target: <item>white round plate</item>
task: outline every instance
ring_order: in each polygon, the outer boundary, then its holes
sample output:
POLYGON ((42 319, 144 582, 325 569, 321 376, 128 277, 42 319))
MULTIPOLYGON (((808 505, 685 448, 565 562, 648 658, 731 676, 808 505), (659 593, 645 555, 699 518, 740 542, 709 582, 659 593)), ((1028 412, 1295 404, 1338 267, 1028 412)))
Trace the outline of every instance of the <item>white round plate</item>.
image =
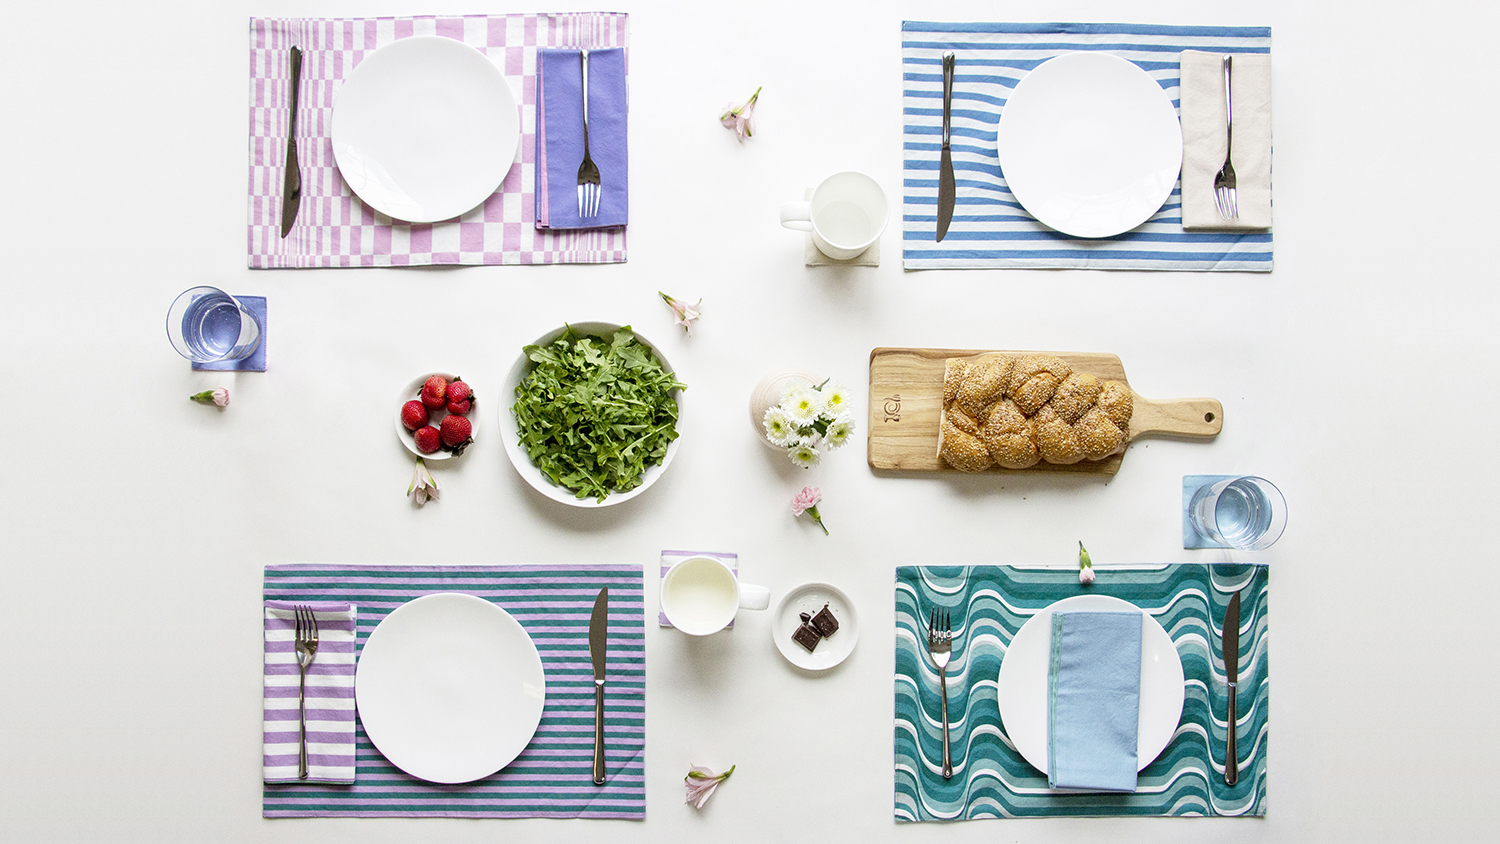
POLYGON ((332 116, 330 133, 337 167, 356 196, 376 210, 395 219, 417 224, 452 219, 476 207, 497 190, 514 163, 520 137, 520 117, 515 97, 499 68, 480 51, 452 38, 415 35, 381 47, 359 63, 339 89, 332 116))
MULTIPOLYGON (((1051 637, 1051 618, 1054 610, 1078 611, 1142 611, 1137 607, 1121 599, 1102 595, 1084 595, 1061 600, 1035 614, 1018 631, 1004 657, 998 677, 998 702, 1005 730, 1024 759, 1043 773, 1048 773, 1048 689, 1051 637)), ((1144 769, 1166 748, 1175 733, 1181 717, 1185 691, 1182 663, 1170 637, 1155 619, 1143 612, 1142 650, 1138 739, 1138 769, 1144 769)))
MULTIPOLYGON (((395 428, 404 447, 415 456, 431 461, 440 461, 452 459, 457 455, 441 449, 431 454, 424 454, 417 448, 414 437, 414 432, 406 428, 402 420, 402 409, 408 401, 421 400, 421 390, 427 379, 434 375, 440 375, 452 382, 454 377, 452 373, 433 372, 419 377, 406 385, 396 403, 395 428)), ((477 443, 479 439, 480 423, 480 406, 478 402, 471 402, 471 408, 466 417, 471 422, 471 438, 477 443)), ((442 419, 449 415, 445 409, 435 410, 429 409, 429 425, 440 428, 442 419)), ((467 454, 474 446, 474 442, 463 452, 467 454)))
POLYGON ((787 660, 800 668, 815 671, 827 670, 842 663, 854 649, 859 635, 859 619, 853 603, 844 592, 827 583, 813 582, 796 587, 780 601, 775 611, 770 632, 778 649, 787 660), (841 626, 832 636, 822 639, 814 651, 809 652, 790 637, 802 624, 800 612, 816 615, 826 604, 841 626))
POLYGON ((507 766, 527 747, 540 721, 547 691, 542 663, 530 636, 512 616, 491 602, 463 593, 440 593, 417 598, 395 609, 372 631, 362 649, 356 671, 355 686, 358 715, 372 743, 394 765, 412 776, 436 783, 462 783, 484 778, 507 766))
POLYGON ((1116 55, 1074 51, 1043 62, 1021 79, 1004 106, 996 135, 1001 173, 1020 205, 1044 225, 1069 235, 1095 239, 1130 231, 1154 215, 1170 196, 1182 166, 1182 129, 1170 99, 1160 85, 1140 67, 1116 55))
MULTIPOLYGON (((525 449, 519 443, 519 427, 512 409, 516 399, 516 389, 534 366, 524 352, 517 357, 502 386, 498 408, 501 435, 507 453, 515 469, 530 486, 552 500, 578 508, 598 508, 610 506, 629 500, 641 494, 659 479, 673 460, 681 442, 681 426, 682 390, 673 395, 679 406, 679 437, 670 443, 661 463, 646 468, 641 483, 630 491, 611 493, 601 502, 592 497, 578 499, 574 492, 555 484, 534 465, 525 449)), ((570 322, 575 333, 581 335, 610 336, 622 326, 614 323, 594 321, 570 322)), ((657 361, 667 373, 673 373, 674 369, 662 354, 659 347, 638 332, 634 332, 637 339, 653 351, 657 361)), ((561 326, 546 333, 528 345, 545 346, 560 337, 568 326, 561 326)))

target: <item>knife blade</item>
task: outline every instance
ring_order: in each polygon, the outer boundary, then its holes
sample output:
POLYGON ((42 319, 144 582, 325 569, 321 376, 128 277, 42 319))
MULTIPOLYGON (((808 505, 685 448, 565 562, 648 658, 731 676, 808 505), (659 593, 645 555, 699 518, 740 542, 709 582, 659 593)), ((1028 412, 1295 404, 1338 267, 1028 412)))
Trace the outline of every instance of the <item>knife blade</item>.
POLYGON ((951 123, 951 106, 954 70, 956 58, 954 53, 949 52, 943 55, 943 102, 940 171, 938 190, 936 241, 941 242, 945 236, 950 225, 956 198, 956 187, 950 145, 951 123))
POLYGON ((589 627, 589 649, 595 684, 596 721, 593 768, 592 772, 594 785, 602 785, 605 780, 604 731, 604 695, 608 618, 608 587, 603 587, 599 593, 594 604, 589 627))
POLYGON ((1226 610, 1222 627, 1222 649, 1228 692, 1227 723, 1227 746, 1225 766, 1225 784, 1232 786, 1236 784, 1238 777, 1237 745, 1236 741, 1238 661, 1239 653, 1240 595, 1237 591, 1232 597, 1226 610))
POLYGON ((286 164, 283 187, 283 198, 280 233, 282 238, 286 238, 297 216, 300 205, 300 175, 295 135, 299 95, 302 53, 299 47, 293 46, 290 50, 290 104, 287 137, 286 164))

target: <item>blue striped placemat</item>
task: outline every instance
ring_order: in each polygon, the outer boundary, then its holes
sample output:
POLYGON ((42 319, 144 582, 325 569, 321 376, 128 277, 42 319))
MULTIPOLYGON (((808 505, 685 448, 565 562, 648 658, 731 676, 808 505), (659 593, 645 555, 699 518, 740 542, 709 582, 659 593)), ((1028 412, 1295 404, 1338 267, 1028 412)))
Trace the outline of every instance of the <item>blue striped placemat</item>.
POLYGON ((360 650, 377 624, 395 608, 419 596, 441 592, 465 592, 494 602, 519 621, 534 641, 546 671, 547 695, 541 722, 530 744, 514 762, 489 778, 463 785, 439 785, 412 778, 390 764, 371 743, 361 724, 356 726, 356 779, 352 786, 294 784, 263 787, 264 817, 539 817, 644 819, 645 673, 643 567, 638 565, 397 566, 290 564, 265 567, 264 599, 288 601, 344 601, 358 604, 357 646, 360 650), (588 647, 588 627, 595 596, 604 585, 611 589, 605 720, 608 781, 602 786, 593 786, 594 686, 588 647))
POLYGON ((1264 27, 1209 27, 1124 24, 935 23, 906 21, 902 27, 904 108, 903 264, 906 269, 953 268, 1070 268, 1212 271, 1271 271, 1273 252, 1273 233, 1185 232, 1182 227, 1180 182, 1161 210, 1136 230, 1105 239, 1076 238, 1048 229, 1025 212, 1010 191, 1000 171, 996 146, 997 123, 1009 94, 1025 73, 1051 57, 1076 50, 1106 51, 1136 63, 1156 79, 1179 108, 1179 53, 1188 49, 1225 53, 1270 53, 1271 30, 1264 27), (942 53, 956 52, 951 141, 958 195, 951 228, 941 243, 934 242, 942 115, 942 53))
POLYGON ((1268 568, 1258 564, 1174 564, 1147 568, 1098 568, 1094 586, 1080 586, 1076 569, 998 566, 897 568, 895 594, 895 818, 900 821, 1059 816, 1254 816, 1266 813, 1268 725, 1268 568), (1182 661, 1187 690, 1178 729, 1162 755, 1140 772, 1136 793, 1062 793, 1049 791, 1047 776, 1029 765, 1013 747, 998 710, 998 672, 1005 653, 1020 627, 1038 611, 1061 599, 1083 594, 1109 595, 1130 602, 1152 615, 1170 635, 1182 661), (1220 644, 1220 625, 1230 597, 1241 592, 1241 654, 1238 698, 1240 777, 1234 788, 1224 784, 1227 694, 1220 644), (936 671, 925 657, 925 614, 936 606, 950 608, 955 636, 948 678, 951 752, 955 774, 951 780, 941 778, 941 697, 936 671))

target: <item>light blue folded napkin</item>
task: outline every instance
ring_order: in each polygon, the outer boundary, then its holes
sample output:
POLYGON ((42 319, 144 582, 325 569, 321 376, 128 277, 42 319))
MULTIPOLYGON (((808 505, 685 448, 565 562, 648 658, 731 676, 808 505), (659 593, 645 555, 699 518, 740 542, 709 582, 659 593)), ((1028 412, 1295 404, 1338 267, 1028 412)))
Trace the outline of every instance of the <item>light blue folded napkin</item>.
POLYGON ((1137 785, 1137 758, 1142 629, 1143 617, 1140 612, 1059 611, 1052 614, 1051 659, 1049 674, 1049 720, 1048 751, 1049 787, 1058 788, 1135 792, 1137 785))

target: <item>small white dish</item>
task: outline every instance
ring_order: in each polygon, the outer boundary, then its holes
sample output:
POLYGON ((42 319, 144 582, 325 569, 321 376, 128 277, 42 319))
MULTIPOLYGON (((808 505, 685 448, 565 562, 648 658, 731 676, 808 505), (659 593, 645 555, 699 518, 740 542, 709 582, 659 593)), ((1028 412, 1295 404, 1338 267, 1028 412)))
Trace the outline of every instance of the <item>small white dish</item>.
MULTIPOLYGON (((402 419, 402 409, 407 402, 414 400, 421 401, 421 390, 427 379, 434 375, 440 375, 451 382, 455 377, 452 373, 432 372, 419 377, 405 386, 396 404, 395 425, 399 438, 405 448, 414 455, 425 460, 440 461, 448 460, 460 455, 441 449, 428 455, 417 448, 413 431, 406 428, 402 419)), ((471 437, 476 444, 479 438, 480 422, 480 405, 477 401, 471 403, 471 408, 466 417, 471 422, 471 437)), ((442 419, 449 415, 445 409, 429 409, 428 424, 440 429, 442 419)), ((472 442, 465 452, 474 447, 472 442)))
POLYGON ((843 662, 853 650, 859 637, 859 619, 853 603, 843 591, 827 583, 813 582, 795 587, 779 603, 772 617, 771 634, 780 653, 795 666, 812 671, 821 671, 833 668, 843 662), (800 612, 816 615, 826 604, 839 623, 839 628, 832 636, 821 639, 816 649, 810 652, 792 639, 792 635, 802 624, 800 612))
POLYGON ((514 95, 499 68, 480 51, 454 39, 436 36, 417 36, 400 39, 373 52, 354 68, 337 92, 330 124, 331 144, 338 169, 357 197, 381 213, 410 223, 430 223, 458 217, 482 203, 499 188, 515 161, 520 138, 520 114, 514 95))
MULTIPOLYGON (((592 497, 579 499, 573 491, 555 484, 535 466, 519 441, 519 426, 512 409, 516 399, 516 389, 534 367, 524 350, 512 366, 501 388, 498 412, 500 431, 506 451, 515 470, 534 489, 552 500, 574 507, 590 509, 612 506, 629 500, 641 494, 658 480, 675 457, 681 442, 680 430, 683 391, 677 390, 673 396, 679 407, 679 437, 670 443, 661 463, 647 467, 638 486, 625 492, 612 492, 601 502, 592 497)), ((570 326, 577 335, 610 336, 622 326, 614 323, 595 321, 579 321, 553 329, 527 345, 545 346, 558 339, 570 326)), ((667 373, 674 373, 674 369, 661 352, 660 347, 632 328, 633 332, 640 343, 651 349, 657 361, 667 373)))
POLYGON ((1181 718, 1185 694, 1184 676, 1180 657, 1169 635, 1152 616, 1126 601, 1106 595, 1083 595, 1061 600, 1037 612, 1019 629, 1004 656, 998 676, 998 703, 1005 731, 1025 760, 1042 773, 1048 773, 1048 692, 1051 651, 1051 617, 1054 610, 1078 611, 1133 611, 1143 613, 1142 649, 1138 733, 1138 771, 1151 763, 1170 744, 1181 718))
POLYGON ((376 748, 394 765, 414 777, 437 783, 464 783, 484 778, 506 767, 527 747, 540 722, 546 698, 545 672, 535 645, 523 627, 507 611, 477 596, 459 593, 440 593, 417 598, 390 612, 371 633, 361 650, 355 676, 356 705, 362 726, 376 748))
POLYGON ((1180 123, 1167 92, 1144 69, 1121 57, 1099 52, 1072 52, 1045 61, 1024 76, 1007 99, 997 128, 997 147, 1001 173, 1018 202, 1041 223, 1065 234, 1089 238, 1109 237, 1134 229, 1154 215, 1171 195, 1181 169, 1183 147, 1180 123))

